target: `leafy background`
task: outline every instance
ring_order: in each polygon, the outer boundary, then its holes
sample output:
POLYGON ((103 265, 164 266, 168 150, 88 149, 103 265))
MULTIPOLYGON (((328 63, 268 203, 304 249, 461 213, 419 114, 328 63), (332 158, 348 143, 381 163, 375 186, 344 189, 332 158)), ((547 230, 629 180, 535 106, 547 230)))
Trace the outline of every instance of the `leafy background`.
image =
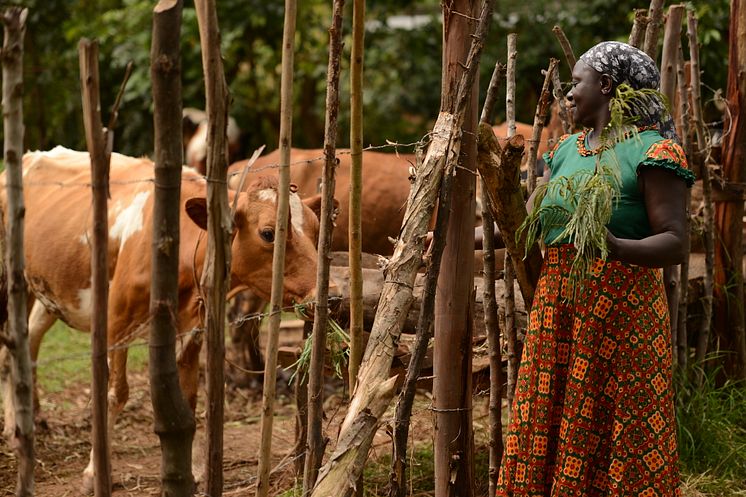
MULTIPOLYGON (((25 96, 26 148, 47 149, 59 144, 84 150, 79 83, 77 44, 82 36, 99 40, 102 102, 105 122, 119 87, 128 61, 134 61, 134 71, 124 95, 115 149, 130 155, 151 155, 153 140, 149 58, 153 0, 26 0, 29 10, 25 58, 25 96)), ((388 140, 410 143, 425 134, 437 114, 440 96, 441 44, 440 3, 436 0, 367 0, 368 27, 365 42, 365 144, 383 144, 388 140), (398 29, 390 25, 391 16, 422 15, 426 21, 416 29, 398 29)), ((647 7, 648 1, 573 0, 559 1, 527 0, 521 3, 498 0, 481 70, 481 89, 484 93, 495 61, 505 61, 506 34, 518 32, 517 119, 530 123, 542 81, 541 71, 552 56, 563 60, 562 77, 569 80, 569 71, 551 29, 556 23, 565 30, 577 54, 604 39, 627 40, 634 8, 647 7)), ((242 146, 246 153, 265 143, 270 150, 277 147, 279 124, 280 51, 284 5, 280 0, 222 0, 217 3, 225 70, 232 98, 231 111, 243 131, 242 146)), ((300 147, 320 147, 323 139, 328 33, 332 1, 306 0, 300 3, 296 40, 293 144, 300 147)), ((727 74, 727 37, 729 2, 725 0, 689 2, 699 15, 705 101, 711 97, 714 89, 725 87, 727 74)), ((184 106, 204 108, 204 90, 196 16, 191 0, 184 4, 182 35, 183 93, 184 106)), ((339 146, 348 143, 348 93, 351 2, 347 1, 345 17, 345 58, 343 64, 339 146)), ((502 106, 498 106, 497 119, 505 115, 502 106)), ((714 112, 714 106, 708 105, 705 112, 714 112)))

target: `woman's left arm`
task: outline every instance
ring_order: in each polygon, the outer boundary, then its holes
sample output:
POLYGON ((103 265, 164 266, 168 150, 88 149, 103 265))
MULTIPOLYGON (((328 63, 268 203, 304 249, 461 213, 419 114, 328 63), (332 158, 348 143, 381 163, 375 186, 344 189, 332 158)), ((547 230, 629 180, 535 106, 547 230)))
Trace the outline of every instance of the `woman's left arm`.
POLYGON ((686 218, 686 194, 687 186, 685 181, 666 169, 654 167, 641 169, 638 178, 653 235, 640 240, 619 239, 607 231, 607 240, 611 258, 625 262, 648 267, 662 267, 680 264, 685 260, 688 237, 686 218))

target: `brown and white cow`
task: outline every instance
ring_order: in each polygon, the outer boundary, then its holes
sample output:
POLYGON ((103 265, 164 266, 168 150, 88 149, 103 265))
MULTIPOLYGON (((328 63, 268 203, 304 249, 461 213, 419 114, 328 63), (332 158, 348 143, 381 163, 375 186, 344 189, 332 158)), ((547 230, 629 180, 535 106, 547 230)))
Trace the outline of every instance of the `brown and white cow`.
MULTIPOLYGON (((24 178, 26 279, 35 299, 30 313, 29 330, 32 360, 36 361, 41 339, 58 317, 72 327, 86 331, 91 327, 91 212, 90 167, 88 154, 57 147, 51 151, 27 153, 23 159, 24 178)), ((127 343, 146 332, 149 313, 153 211, 153 163, 147 159, 137 159, 113 153, 111 161, 109 215, 109 264, 110 286, 108 317, 109 365, 109 429, 129 398, 126 371, 127 343)), ((277 180, 263 176, 252 182, 245 192, 239 193, 232 246, 231 293, 246 287, 265 299, 270 297, 274 232, 276 215, 277 180)), ((200 327, 198 291, 194 282, 199 281, 206 252, 206 181, 188 167, 182 171, 178 326, 181 336, 196 336, 187 332, 200 327)), ((291 194, 284 286, 284 305, 306 301, 314 297, 317 259, 315 244, 305 233, 319 230, 315 213, 295 194, 291 194)), ((198 354, 188 354, 193 357, 180 360, 180 380, 185 395, 192 408, 196 405, 198 374, 198 354)), ((12 398, 4 398, 6 430, 14 426, 12 398)), ((92 483, 92 462, 84 474, 86 484, 92 483)), ((6 182, 3 173, 0 183, 6 182)))
MULTIPOLYGON (((206 113, 200 109, 190 108, 183 108, 183 114, 182 125, 185 163, 189 166, 194 168, 202 175, 206 175, 207 145, 208 122, 206 113)), ((241 142, 241 131, 235 119, 229 115, 226 132, 229 161, 237 160, 240 156, 241 142)))

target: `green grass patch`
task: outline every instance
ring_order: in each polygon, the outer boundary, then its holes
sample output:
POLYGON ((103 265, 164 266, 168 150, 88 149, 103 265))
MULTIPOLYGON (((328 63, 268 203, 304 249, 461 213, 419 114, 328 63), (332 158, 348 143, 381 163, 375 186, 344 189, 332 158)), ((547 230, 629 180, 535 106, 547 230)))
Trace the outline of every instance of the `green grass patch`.
MULTIPOLYGON (((71 328, 58 320, 45 336, 42 342, 37 365, 38 385, 42 392, 53 393, 62 391, 72 384, 91 382, 91 335, 71 328)), ((128 370, 139 370, 145 366, 148 355, 147 346, 140 340, 131 344, 128 356, 128 370)))
POLYGON ((705 374, 702 386, 698 386, 691 381, 680 376, 677 380, 677 414, 680 461, 685 488, 689 490, 689 495, 710 495, 725 496, 746 495, 746 382, 735 383, 729 382, 720 386, 716 381, 717 372, 705 374))

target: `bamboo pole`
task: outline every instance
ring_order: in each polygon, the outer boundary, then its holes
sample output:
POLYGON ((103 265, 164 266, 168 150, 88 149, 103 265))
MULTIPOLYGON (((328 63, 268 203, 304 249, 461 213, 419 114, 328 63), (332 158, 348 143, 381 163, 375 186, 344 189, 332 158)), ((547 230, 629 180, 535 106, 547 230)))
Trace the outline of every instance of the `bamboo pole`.
POLYGON ((746 4, 741 0, 732 0, 731 5, 729 35, 729 67, 727 93, 729 112, 728 127, 729 131, 723 153, 723 175, 726 181, 726 188, 736 191, 716 203, 716 224, 720 241, 715 256, 715 280, 718 293, 715 328, 721 349, 728 352, 723 358, 724 372, 729 378, 737 381, 746 378, 746 331, 744 325, 743 303, 744 297, 742 260, 743 256, 743 229, 744 201, 743 192, 736 189, 746 180, 746 121, 743 116, 746 105, 746 4))
POLYGON ((429 220, 436 201, 443 172, 451 174, 460 150, 460 130, 486 36, 494 0, 487 0, 483 5, 479 23, 465 65, 466 69, 458 85, 457 96, 448 107, 442 109, 433 130, 433 138, 422 166, 418 170, 408 201, 400 236, 386 268, 386 277, 379 301, 378 311, 358 377, 358 385, 341 428, 336 448, 321 471, 312 495, 316 497, 348 497, 352 493, 362 471, 372 440, 381 418, 393 396, 396 378, 389 378, 394 346, 399 337, 408 310, 412 302, 412 291, 416 273, 420 267, 429 220))
MULTIPOLYGON (((697 141, 697 160, 701 162, 701 174, 703 186, 704 210, 705 267, 702 323, 698 333, 695 362, 703 366, 708 347, 712 318, 713 296, 714 216, 712 201, 712 189, 709 168, 707 163, 708 147, 705 127, 702 115, 700 74, 699 65, 699 45, 697 33, 697 20, 693 11, 689 11, 688 16, 688 28, 687 33, 690 47, 692 111, 697 141)), ((701 367, 697 374, 697 380, 700 385, 703 379, 701 367)))
POLYGON ((648 15, 649 22, 646 27, 645 34, 645 39, 643 47, 643 51, 646 53, 655 61, 657 61, 659 33, 662 22, 664 0, 651 0, 648 15))
MULTIPOLYGON (((678 54, 680 43, 682 20, 685 9, 684 5, 671 5, 669 9, 665 26, 661 70, 660 89, 671 106, 675 100, 678 54)), ((672 343, 676 343, 677 337, 679 300, 683 281, 680 276, 680 265, 664 267, 663 274, 669 314, 672 337, 672 343)), ((673 352, 675 357, 678 351, 674 345, 673 352)))
POLYGON ((559 60, 551 57, 548 68, 545 73, 545 77, 539 99, 536 108, 531 139, 527 140, 529 145, 526 162, 528 170, 527 181, 527 187, 529 195, 532 193, 536 186, 536 167, 538 146, 540 141, 541 133, 547 121, 552 99, 550 87, 553 75, 556 70, 557 71, 559 60))
POLYGON ((297 9, 297 0, 285 0, 285 11, 283 33, 283 46, 281 88, 280 144, 279 188, 272 271, 272 288, 271 292, 268 340, 266 348, 261 425, 261 446, 259 455, 257 497, 267 497, 269 489, 269 477, 276 380, 277 356, 283 292, 283 281, 289 205, 290 172, 289 168, 292 137, 292 115, 294 44, 297 9))
MULTIPOLYGON (((494 239, 495 235, 494 220, 489 205, 489 198, 484 180, 480 178, 481 185, 482 215, 483 237, 483 275, 484 279, 483 292, 484 320, 488 341, 490 368, 489 417, 489 470, 488 474, 489 484, 488 495, 495 495, 498 476, 503 452, 502 429, 502 361, 500 345, 500 333, 497 313, 498 309, 495 292, 495 281, 496 277, 495 262, 494 239)), ((490 116, 496 99, 497 90, 503 69, 498 62, 493 72, 487 92, 480 119, 481 123, 490 124, 491 120, 490 116)))
POLYGON ((556 37, 562 49, 569 67, 570 71, 572 71, 577 61, 576 56, 575 56, 571 45, 567 37, 561 27, 557 25, 555 25, 552 30, 556 37))
POLYGON ((207 176, 208 232, 207 251, 201 284, 207 299, 206 305, 207 345, 206 375, 207 393, 206 424, 206 460, 207 464, 206 491, 208 495, 221 495, 223 488, 223 430, 224 408, 225 314, 225 305, 227 290, 230 283, 231 251, 233 220, 228 200, 227 186, 224 181, 227 175, 227 138, 228 92, 223 69, 220 51, 220 39, 215 0, 195 0, 195 6, 199 28, 203 70, 205 77, 206 108, 208 117, 207 148, 207 176))
POLYGON ((151 74, 154 110, 154 142, 155 148, 152 265, 150 312, 152 319, 149 342, 149 375, 154 417, 154 430, 159 437, 161 446, 161 478, 163 495, 184 496, 193 495, 194 481, 192 474, 192 443, 196 426, 193 413, 180 388, 176 356, 176 346, 178 299, 178 271, 181 170, 183 158, 181 83, 180 34, 183 2, 160 1, 154 9, 151 52, 151 74))
MULTIPOLYGON (((329 53, 327 83, 324 149, 325 160, 322 181, 322 197, 318 249, 318 262, 316 282, 317 303, 315 310, 312 335, 313 341, 308 388, 308 438, 303 481, 303 495, 309 495, 315 483, 321 465, 326 444, 322 433, 323 403, 323 374, 329 311, 329 285, 330 255, 333 225, 336 158, 337 121, 339 110, 339 93, 340 63, 342 48, 342 24, 344 0, 335 0, 333 6, 333 15, 330 30, 329 53)), ((351 319, 353 319, 353 301, 359 300, 359 318, 362 323, 362 282, 361 253, 357 253, 359 275, 350 266, 351 284, 351 294, 358 290, 361 294, 351 298, 351 319), (359 288, 354 284, 357 276, 360 280, 359 288)), ((362 332, 361 322, 359 332, 362 332)), ((354 383, 351 376, 350 383, 354 383)))
POLYGON ((350 392, 354 392, 363 351, 363 347, 362 266, 362 212, 361 208, 362 186, 363 94, 364 19, 365 15, 365 0, 353 0, 353 33, 350 68, 350 94, 351 112, 350 135, 351 159, 349 213, 349 265, 351 273, 350 330, 349 384, 350 392))
POLYGON ((634 14, 634 19, 633 24, 628 41, 628 44, 640 49, 643 45, 646 28, 649 22, 649 19, 647 15, 647 9, 635 9, 634 14))
POLYGON ((96 497, 111 495, 111 471, 109 435, 107 428, 107 392, 109 372, 107 360, 108 258, 108 223, 109 171, 111 150, 107 142, 112 136, 102 126, 99 95, 98 42, 81 39, 79 45, 79 56, 83 115, 87 146, 91 161, 91 175, 93 202, 92 211, 91 281, 93 298, 91 324, 92 370, 92 432, 91 436, 94 471, 92 488, 96 497))
POLYGON ((23 48, 28 8, 10 7, 3 10, 4 38, 2 53, 2 98, 4 141, 4 164, 7 171, 7 227, 5 260, 8 271, 8 342, 14 412, 14 426, 5 426, 5 432, 10 434, 10 442, 14 449, 18 461, 16 497, 31 497, 34 493, 34 435, 32 365, 29 351, 27 317, 27 287, 24 275, 24 209, 22 175, 23 136, 23 48))
MULTIPOLYGON (((675 359, 680 371, 686 371, 689 353, 687 332, 688 322, 688 296, 689 264, 691 244, 687 237, 687 255, 680 268, 680 281, 683 282, 680 287, 679 304, 675 342, 676 350, 675 359)), ((689 128, 690 109, 689 108, 690 96, 687 83, 688 79, 684 61, 682 44, 679 43, 677 59, 677 80, 679 109, 679 121, 677 125, 684 150, 689 161, 693 160, 689 128)), ((691 216, 690 210, 691 200, 691 194, 687 188, 686 201, 687 210, 686 233, 690 234, 691 216)))

